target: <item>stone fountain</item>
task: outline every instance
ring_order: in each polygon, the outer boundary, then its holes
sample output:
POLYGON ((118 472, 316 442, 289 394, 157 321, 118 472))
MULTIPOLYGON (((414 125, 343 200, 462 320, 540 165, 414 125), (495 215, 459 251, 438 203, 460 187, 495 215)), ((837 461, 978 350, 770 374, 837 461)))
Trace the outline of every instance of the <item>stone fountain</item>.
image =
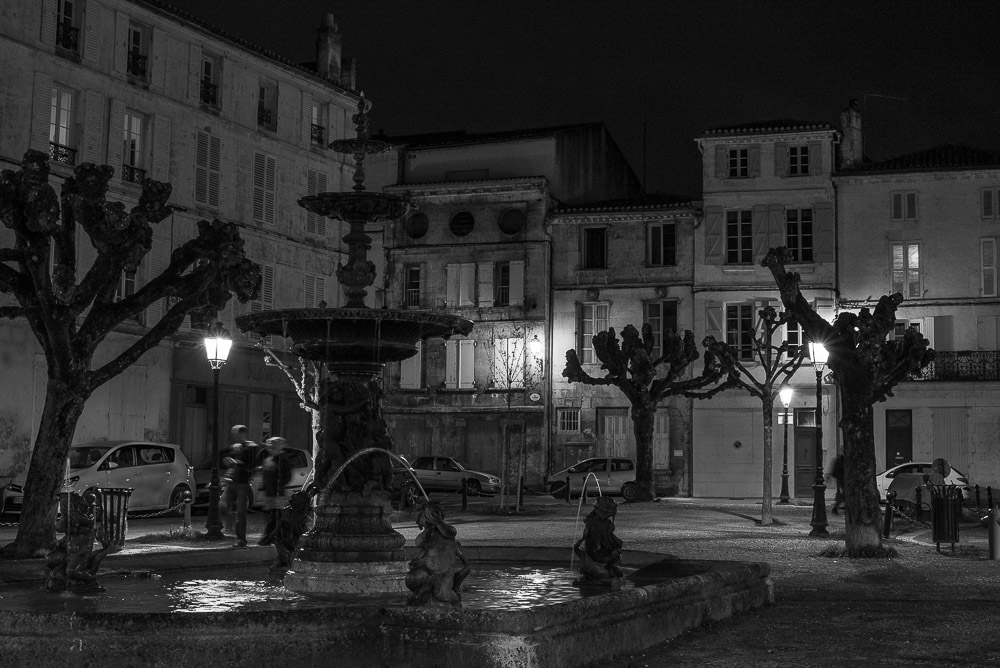
POLYGON ((408 200, 397 196, 365 191, 364 158, 389 150, 391 145, 368 136, 370 102, 362 94, 353 120, 357 129, 357 138, 334 141, 329 147, 356 159, 353 190, 321 193, 301 198, 297 203, 311 212, 349 225, 343 240, 348 249, 347 263, 338 265, 337 277, 347 299, 344 308, 292 309, 257 312, 237 318, 237 325, 245 332, 283 337, 292 341, 290 351, 297 356, 324 364, 328 373, 320 392, 321 422, 315 480, 319 488, 314 528, 302 538, 300 550, 284 579, 285 588, 312 597, 328 597, 343 593, 373 594, 405 591, 407 567, 403 549, 406 540, 390 525, 392 465, 385 453, 357 455, 376 447, 390 452, 393 444, 382 415, 381 377, 384 364, 415 356, 417 343, 423 339, 471 333, 472 321, 440 312, 370 308, 365 302, 368 287, 375 281, 375 266, 367 257, 372 240, 364 228, 373 223, 393 224, 412 208, 408 200))

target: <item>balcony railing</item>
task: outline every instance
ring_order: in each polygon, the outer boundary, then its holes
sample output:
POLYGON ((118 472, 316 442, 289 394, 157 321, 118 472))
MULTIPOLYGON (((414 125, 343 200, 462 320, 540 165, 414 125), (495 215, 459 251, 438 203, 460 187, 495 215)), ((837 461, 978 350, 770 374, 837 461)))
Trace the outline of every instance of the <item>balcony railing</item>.
POLYGON ((49 142, 49 154, 51 159, 55 161, 70 165, 76 165, 76 160, 77 150, 54 142, 49 142))
POLYGON ((257 115, 258 126, 268 128, 268 129, 272 128, 272 124, 273 114, 271 109, 263 106, 258 106, 257 115))
POLYGON ((325 146, 325 130, 323 126, 314 124, 311 124, 311 139, 313 143, 321 146, 325 146))
POLYGON ((205 80, 202 80, 200 84, 200 102, 213 106, 218 106, 218 85, 205 80))
POLYGON ((56 28, 56 41, 57 45, 65 49, 75 52, 79 52, 79 29, 75 28, 67 22, 58 22, 56 28))
POLYGON ((506 285, 497 285, 495 289, 495 293, 494 306, 508 306, 510 298, 510 288, 506 285))
POLYGON ((127 164, 122 164, 122 177, 123 181, 139 184, 141 184, 145 178, 146 174, 146 170, 127 164))
POLYGON ((987 381, 1000 381, 1000 351, 935 351, 935 358, 923 371, 921 377, 909 376, 906 381, 957 381, 964 382, 987 381))
POLYGON ((129 52, 127 55, 127 68, 128 74, 142 79, 146 79, 147 69, 147 56, 142 55, 134 52, 129 52))
POLYGON ((420 289, 419 288, 406 288, 404 291, 404 300, 403 307, 420 307, 420 289))

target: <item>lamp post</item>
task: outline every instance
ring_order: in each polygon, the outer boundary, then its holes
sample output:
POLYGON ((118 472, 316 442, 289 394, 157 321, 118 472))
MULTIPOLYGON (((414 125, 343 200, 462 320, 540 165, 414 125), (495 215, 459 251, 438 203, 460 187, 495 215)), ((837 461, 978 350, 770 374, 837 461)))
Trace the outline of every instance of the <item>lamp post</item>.
POLYGON ((221 322, 216 322, 208 331, 204 341, 205 351, 213 372, 214 379, 213 392, 214 410, 212 444, 212 470, 209 488, 209 504, 206 525, 206 538, 217 539, 223 537, 220 510, 221 487, 219 477, 219 428, 220 406, 219 374, 221 368, 227 361, 232 344, 229 332, 224 328, 221 322))
POLYGON ((789 415, 788 410, 793 394, 793 388, 787 384, 787 379, 779 389, 779 394, 780 400, 784 408, 783 425, 784 436, 783 453, 783 461, 781 479, 781 489, 780 493, 779 504, 789 504, 790 498, 788 484, 788 427, 789 415))
POLYGON ((826 487, 824 483, 823 468, 822 394, 822 374, 828 360, 828 352, 822 344, 810 341, 810 351, 816 374, 816 475, 813 487, 814 491, 814 497, 811 523, 812 529, 809 535, 814 536, 827 536, 827 518, 825 504, 825 495, 826 487))

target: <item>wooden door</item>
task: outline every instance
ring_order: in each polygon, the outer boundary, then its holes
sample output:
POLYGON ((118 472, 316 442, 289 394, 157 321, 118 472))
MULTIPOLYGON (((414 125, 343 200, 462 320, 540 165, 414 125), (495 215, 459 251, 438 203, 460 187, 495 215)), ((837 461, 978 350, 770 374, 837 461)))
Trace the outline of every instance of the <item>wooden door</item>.
POLYGON ((900 464, 911 462, 913 441, 912 436, 912 410, 886 410, 886 469, 891 468, 900 464))
POLYGON ((813 487, 815 483, 817 462, 816 449, 817 440, 816 413, 815 409, 796 409, 794 416, 795 421, 794 436, 794 497, 799 498, 809 498, 814 494, 813 487))

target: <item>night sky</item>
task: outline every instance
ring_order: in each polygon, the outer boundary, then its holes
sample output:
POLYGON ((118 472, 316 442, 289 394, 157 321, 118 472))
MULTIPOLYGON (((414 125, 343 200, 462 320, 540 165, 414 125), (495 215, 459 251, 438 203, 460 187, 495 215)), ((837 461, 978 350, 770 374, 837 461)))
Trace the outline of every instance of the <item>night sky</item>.
POLYGON ((554 0, 164 0, 174 6, 253 43, 300 62, 314 61, 316 30, 324 13, 333 12, 343 37, 343 56, 357 58, 357 85, 373 102, 372 129, 395 135, 463 129, 478 132, 603 121, 648 190, 699 196, 701 187, 700 156, 692 138, 712 127, 778 119, 837 123, 838 115, 852 97, 859 100, 864 118, 866 155, 879 160, 954 141, 1000 150, 1000 3, 924 1, 890 2, 829 0, 821 2, 554 0))

